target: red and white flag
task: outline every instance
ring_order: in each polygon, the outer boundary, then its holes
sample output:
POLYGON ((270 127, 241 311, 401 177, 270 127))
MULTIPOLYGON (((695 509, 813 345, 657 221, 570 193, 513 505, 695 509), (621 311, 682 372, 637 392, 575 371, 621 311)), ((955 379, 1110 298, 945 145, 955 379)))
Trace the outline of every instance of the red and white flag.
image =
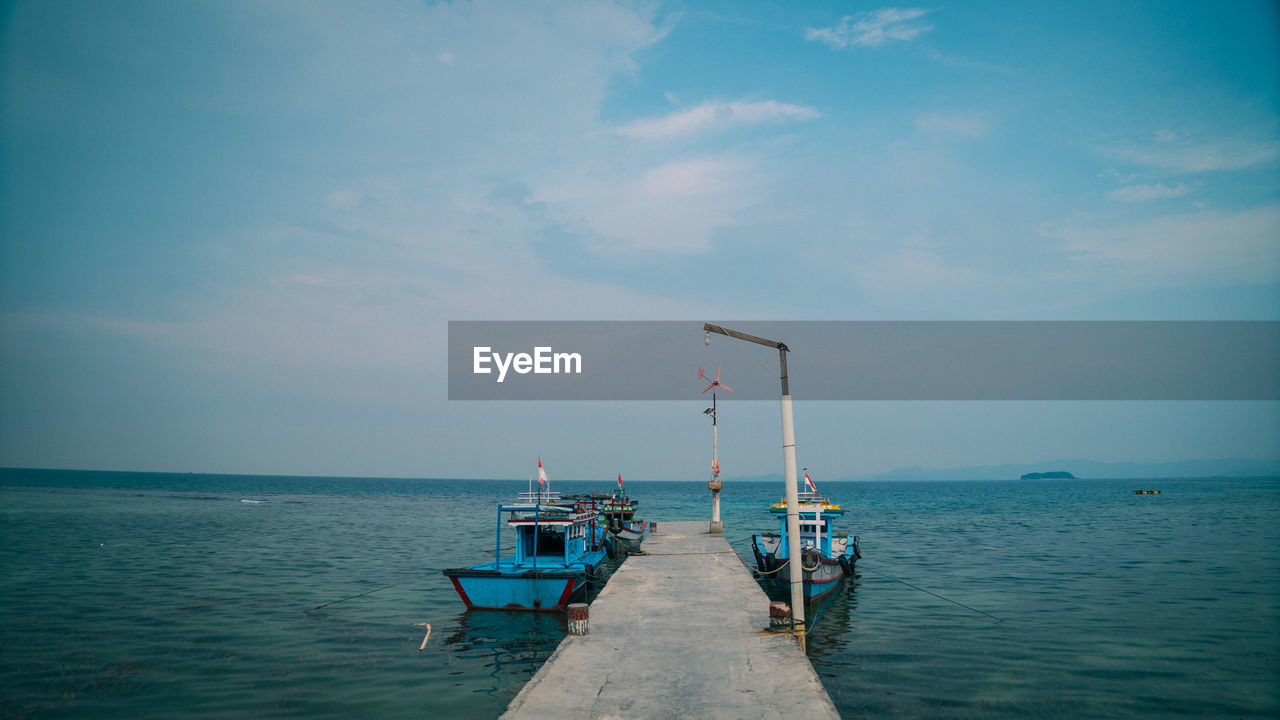
POLYGON ((539 456, 538 461, 538 468, 539 482, 540 486, 544 486, 548 483, 548 479, 539 456))
POLYGON ((618 487, 621 488, 623 487, 623 482, 621 474, 619 474, 618 479, 618 487))
POLYGON ((804 474, 804 480, 806 485, 812 493, 817 493, 816 486, 805 469, 804 474))

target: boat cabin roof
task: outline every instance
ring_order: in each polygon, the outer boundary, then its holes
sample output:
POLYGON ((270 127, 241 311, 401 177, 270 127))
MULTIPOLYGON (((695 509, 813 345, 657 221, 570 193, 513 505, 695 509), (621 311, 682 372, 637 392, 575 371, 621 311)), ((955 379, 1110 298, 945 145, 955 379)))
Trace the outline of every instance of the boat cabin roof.
POLYGON ((503 505, 499 507, 499 512, 506 512, 511 514, 507 521, 511 525, 574 525, 592 522, 597 518, 599 513, 595 511, 576 512, 574 507, 552 505, 503 505))
MULTIPOLYGON (((838 516, 845 514, 845 510, 841 505, 833 503, 826 498, 812 493, 803 493, 798 496, 798 508, 802 519, 806 514, 811 516, 821 510, 823 515, 838 516)), ((781 515, 786 513, 786 501, 784 497, 770 507, 773 514, 781 515)))

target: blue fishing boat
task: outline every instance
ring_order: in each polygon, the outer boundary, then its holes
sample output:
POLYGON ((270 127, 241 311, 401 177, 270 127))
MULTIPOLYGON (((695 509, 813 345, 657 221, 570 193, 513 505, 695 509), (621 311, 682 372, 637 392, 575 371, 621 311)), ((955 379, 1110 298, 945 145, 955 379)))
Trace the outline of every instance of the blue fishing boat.
POLYGON ((539 490, 522 493, 515 504, 499 504, 493 561, 467 567, 443 570, 468 609, 497 609, 547 611, 563 608, 586 591, 588 583, 595 579, 606 556, 605 531, 598 523, 600 513, 595 500, 588 498, 561 498, 550 490, 539 460, 539 490), (504 524, 515 534, 514 554, 505 558, 501 555, 504 524))
MULTIPOLYGON (((856 561, 862 557, 857 536, 850 538, 846 532, 834 532, 832 521, 845 515, 845 509, 819 494, 806 471, 805 480, 807 491, 798 495, 799 522, 804 596, 807 601, 820 597, 838 588, 845 577, 853 576, 856 561)), ((752 549, 758 570, 767 578, 783 588, 789 586, 792 578, 787 538, 787 508, 784 500, 771 506, 769 511, 779 522, 780 531, 752 535, 752 549)))
POLYGON ((643 540, 649 532, 649 521, 636 520, 634 516, 640 501, 632 498, 625 492, 621 474, 618 475, 618 487, 611 493, 593 493, 586 495, 566 495, 563 499, 589 499, 597 501, 599 513, 598 524, 607 531, 606 546, 610 559, 614 559, 620 554, 638 551, 643 540))

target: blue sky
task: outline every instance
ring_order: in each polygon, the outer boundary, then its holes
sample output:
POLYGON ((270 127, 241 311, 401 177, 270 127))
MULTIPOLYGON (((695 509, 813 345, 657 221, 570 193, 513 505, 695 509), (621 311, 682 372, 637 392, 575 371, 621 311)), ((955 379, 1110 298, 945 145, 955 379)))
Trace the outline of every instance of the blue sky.
MULTIPOLYGON (((181 471, 522 478, 540 453, 554 477, 699 478, 706 473, 708 434, 693 367, 690 403, 447 403, 444 367, 446 321, 488 319, 1280 320, 1280 11, 1270 2, 988 3, 889 5, 871 3, 53 2, 5 3, 0 48, 0 465, 181 471)), ((1280 456, 1280 412, 1275 403, 1102 403, 815 403, 796 407, 800 463, 831 478, 913 465, 939 467, 1076 457, 1121 461, 1280 456)), ((776 404, 740 403, 722 409, 722 463, 728 476, 780 471, 776 404)), ((717 344, 707 363, 724 362, 726 379, 758 372, 756 362, 717 344)))

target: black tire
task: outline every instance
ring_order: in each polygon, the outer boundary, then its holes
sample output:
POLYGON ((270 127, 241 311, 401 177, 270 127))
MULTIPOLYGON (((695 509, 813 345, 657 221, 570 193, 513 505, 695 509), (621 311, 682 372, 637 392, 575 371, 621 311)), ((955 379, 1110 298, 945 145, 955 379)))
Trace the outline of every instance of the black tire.
POLYGON ((766 569, 764 557, 760 551, 757 544, 757 536, 753 534, 751 541, 752 550, 756 563, 757 569, 764 572, 766 569))

